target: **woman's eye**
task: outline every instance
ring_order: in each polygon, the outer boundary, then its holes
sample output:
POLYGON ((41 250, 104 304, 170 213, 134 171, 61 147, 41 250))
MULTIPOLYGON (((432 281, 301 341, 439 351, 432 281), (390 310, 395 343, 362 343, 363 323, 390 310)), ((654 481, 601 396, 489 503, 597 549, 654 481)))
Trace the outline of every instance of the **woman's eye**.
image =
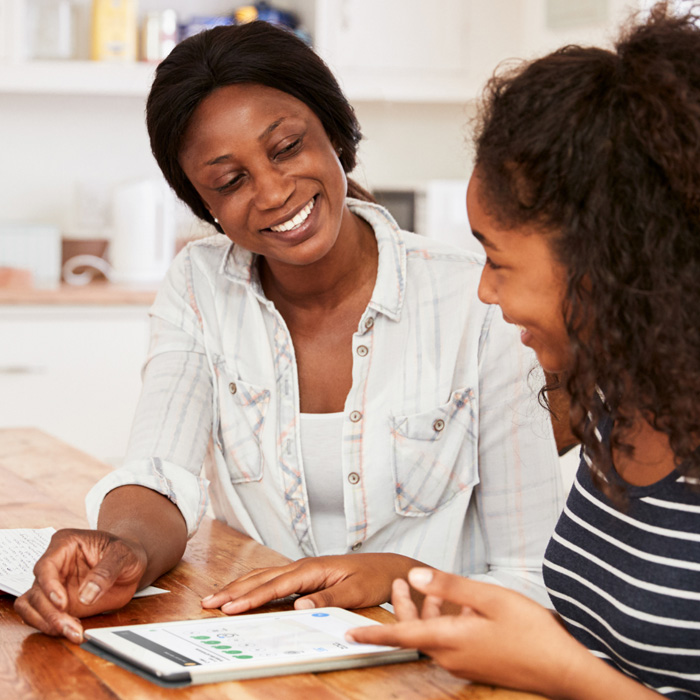
POLYGON ((231 179, 223 185, 216 188, 216 191, 220 193, 225 193, 230 191, 234 189, 239 185, 243 178, 243 174, 237 174, 231 179))
POLYGON ((498 270, 502 268, 502 266, 495 263, 488 257, 486 259, 486 265, 490 267, 493 270, 498 270))
POLYGON ((275 153, 275 158, 283 158, 286 156, 291 155, 295 153, 300 149, 302 142, 302 138, 298 138, 286 145, 275 153))

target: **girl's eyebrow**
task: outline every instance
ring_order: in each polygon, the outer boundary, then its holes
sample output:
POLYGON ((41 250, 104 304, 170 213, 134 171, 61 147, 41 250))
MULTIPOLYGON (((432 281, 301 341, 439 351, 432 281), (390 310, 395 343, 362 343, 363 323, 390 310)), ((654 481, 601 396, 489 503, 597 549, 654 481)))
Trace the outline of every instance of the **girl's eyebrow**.
POLYGON ((483 234, 476 230, 472 229, 471 231, 473 236, 480 242, 482 246, 487 247, 495 251, 500 250, 496 246, 487 239, 483 234))

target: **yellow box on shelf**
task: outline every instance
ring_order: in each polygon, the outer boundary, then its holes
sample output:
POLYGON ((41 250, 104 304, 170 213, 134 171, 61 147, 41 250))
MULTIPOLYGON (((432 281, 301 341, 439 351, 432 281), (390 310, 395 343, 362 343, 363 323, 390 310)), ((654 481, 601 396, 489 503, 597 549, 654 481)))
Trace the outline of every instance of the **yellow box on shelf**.
POLYGON ((138 33, 137 14, 137 0, 93 0, 92 5, 91 40, 91 49, 90 56, 92 60, 101 61, 137 61, 137 37, 138 33))

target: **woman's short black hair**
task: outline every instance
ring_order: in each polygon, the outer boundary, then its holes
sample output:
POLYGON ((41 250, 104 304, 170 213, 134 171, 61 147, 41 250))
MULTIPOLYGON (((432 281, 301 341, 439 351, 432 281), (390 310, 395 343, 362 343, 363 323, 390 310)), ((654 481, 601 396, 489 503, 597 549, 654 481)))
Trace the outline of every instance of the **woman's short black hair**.
POLYGON ((601 466, 609 468, 612 462, 595 437, 596 422, 607 412, 615 418, 614 447, 630 449, 618 439, 640 414, 668 436, 678 464, 685 460, 684 472, 700 476, 700 376, 700 33, 696 7, 684 16, 674 15, 665 2, 655 5, 646 21, 628 26, 612 51, 571 45, 492 79, 486 91, 476 135, 476 160, 483 194, 490 211, 507 228, 531 223, 550 237, 553 249, 568 271, 568 287, 563 311, 574 356, 566 381, 572 400, 572 428, 601 466))
MULTIPOLYGON (((219 87, 245 83, 263 85, 292 95, 311 109, 321 122, 330 140, 338 152, 341 165, 347 174, 356 166, 357 148, 362 136, 355 114, 330 70, 318 55, 291 31, 260 21, 238 26, 223 26, 204 31, 181 42, 159 65, 147 100, 146 119, 152 152, 168 183, 197 216, 219 228, 179 164, 179 156, 183 138, 193 113, 203 100, 219 87)), ((366 198, 368 194, 349 180, 349 194, 366 198)))

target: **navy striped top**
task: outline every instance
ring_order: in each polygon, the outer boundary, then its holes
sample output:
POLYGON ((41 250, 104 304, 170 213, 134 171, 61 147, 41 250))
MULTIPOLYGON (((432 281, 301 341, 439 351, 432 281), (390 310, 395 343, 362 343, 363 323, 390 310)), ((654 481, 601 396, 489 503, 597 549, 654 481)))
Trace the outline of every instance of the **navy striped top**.
MULTIPOLYGON (((626 674, 674 700, 700 698, 700 493, 691 491, 685 479, 675 471, 651 486, 626 486, 628 506, 621 512, 593 484, 588 466, 582 458, 570 495, 545 554, 544 577, 552 602, 572 635, 595 654, 626 674)), ((611 424, 601 428, 602 439, 609 440, 611 424)))

